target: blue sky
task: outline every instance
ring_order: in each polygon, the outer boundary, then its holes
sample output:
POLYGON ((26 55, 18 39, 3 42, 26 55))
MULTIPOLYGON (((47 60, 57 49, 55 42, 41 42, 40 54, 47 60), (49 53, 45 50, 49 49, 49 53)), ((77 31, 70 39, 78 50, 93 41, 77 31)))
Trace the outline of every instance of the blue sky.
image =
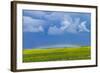
POLYGON ((90 29, 91 23, 91 15, 90 13, 86 13, 70 12, 53 11, 43 11, 27 10, 23 10, 23 48, 30 48, 28 49, 35 48, 39 48, 47 46, 49 47, 53 45, 53 46, 56 45, 67 45, 71 44, 72 45, 76 45, 83 46, 90 45, 91 39, 90 41, 91 27, 90 29))

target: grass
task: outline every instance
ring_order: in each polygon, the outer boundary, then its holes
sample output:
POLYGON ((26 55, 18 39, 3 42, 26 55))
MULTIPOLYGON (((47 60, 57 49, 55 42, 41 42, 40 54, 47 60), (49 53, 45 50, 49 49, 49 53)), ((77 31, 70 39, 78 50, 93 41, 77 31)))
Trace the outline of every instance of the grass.
POLYGON ((80 60, 91 59, 90 54, 91 53, 90 50, 90 46, 81 46, 83 47, 71 48, 65 48, 67 47, 63 48, 53 48, 39 49, 24 49, 23 52, 23 62, 35 62, 50 61, 59 61, 64 60, 62 61, 69 60, 80 60))

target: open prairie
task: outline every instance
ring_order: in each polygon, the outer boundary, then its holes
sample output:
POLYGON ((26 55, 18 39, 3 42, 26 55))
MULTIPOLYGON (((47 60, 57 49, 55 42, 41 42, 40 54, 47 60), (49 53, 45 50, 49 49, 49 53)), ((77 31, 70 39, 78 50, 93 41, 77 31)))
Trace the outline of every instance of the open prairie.
POLYGON ((73 60, 82 60, 91 59, 91 50, 90 46, 82 46, 80 47, 71 47, 67 48, 69 47, 57 48, 48 48, 42 49, 44 48, 40 49, 39 48, 37 49, 33 48, 35 49, 24 49, 23 52, 23 62, 41 62, 45 61, 43 62, 48 61, 58 61, 73 60))

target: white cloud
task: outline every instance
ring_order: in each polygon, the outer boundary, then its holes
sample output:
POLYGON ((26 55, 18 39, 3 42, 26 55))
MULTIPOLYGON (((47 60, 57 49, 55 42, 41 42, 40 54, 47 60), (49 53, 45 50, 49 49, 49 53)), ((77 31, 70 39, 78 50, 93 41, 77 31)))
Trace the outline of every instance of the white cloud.
POLYGON ((85 24, 86 24, 86 21, 85 21, 81 22, 81 24, 79 26, 79 32, 80 32, 84 31, 89 32, 89 28, 88 30, 85 24))
POLYGON ((64 19, 61 23, 61 25, 62 25, 60 29, 63 30, 65 31, 63 32, 76 33, 81 32, 86 31, 84 32, 89 32, 89 29, 86 28, 86 21, 80 21, 81 19, 77 17, 78 18, 73 18, 73 20, 70 16, 65 18, 64 19), (79 31, 78 32, 78 30, 79 30, 79 31))
POLYGON ((66 17, 68 18, 64 18, 61 23, 61 27, 57 28, 59 27, 56 27, 56 25, 52 27, 49 28, 48 34, 54 35, 58 35, 69 32, 70 33, 74 33, 75 34, 81 32, 85 31, 83 32, 89 32, 89 29, 86 28, 86 21, 82 21, 81 23, 80 18, 75 18, 73 21, 71 17, 66 17))
POLYGON ((75 18, 74 20, 70 17, 72 16, 64 16, 64 18, 61 23, 61 25, 62 25, 60 29, 66 31, 64 32, 77 33, 77 28, 79 24, 80 18, 75 18))
POLYGON ((23 16, 23 26, 24 32, 43 32, 44 31, 43 26, 45 23, 45 21, 37 19, 34 19, 28 16, 23 16))
POLYGON ((78 33, 77 30, 78 30, 78 26, 80 22, 80 18, 75 18, 73 22, 72 21, 70 25, 66 30, 67 32, 74 33, 78 33))
POLYGON ((46 12, 42 11, 27 11, 25 12, 27 16, 23 16, 23 23, 24 31, 27 32, 48 32, 48 34, 56 35, 54 34, 59 35, 64 33, 68 33, 66 32, 70 33, 74 33, 85 32, 89 32, 89 29, 87 29, 86 24, 87 21, 81 21, 81 18, 77 17, 74 17, 69 14, 65 13, 57 12, 53 12, 46 14, 46 12), (59 23, 60 27, 58 29, 57 25, 59 25, 55 23, 57 22, 61 22, 59 23), (43 30, 47 27, 48 27, 48 31, 43 30))
POLYGON ((53 35, 58 35, 63 34, 63 31, 59 28, 55 26, 51 27, 50 27, 48 31, 48 34, 53 35))
POLYGON ((72 24, 72 20, 70 16, 66 15, 68 16, 64 16, 62 21, 61 22, 61 28, 59 29, 64 30, 65 30, 72 24))

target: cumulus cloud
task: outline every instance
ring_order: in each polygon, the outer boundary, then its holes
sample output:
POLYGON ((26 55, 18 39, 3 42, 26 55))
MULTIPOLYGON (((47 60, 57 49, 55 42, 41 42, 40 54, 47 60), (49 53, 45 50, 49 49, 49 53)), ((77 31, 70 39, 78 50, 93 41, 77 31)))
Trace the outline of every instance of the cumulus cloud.
POLYGON ((82 21, 80 15, 77 16, 77 14, 61 12, 51 12, 47 11, 49 12, 43 11, 38 11, 24 10, 23 19, 23 23, 24 31, 27 32, 45 32, 52 35, 59 35, 65 33, 70 33, 74 34, 72 33, 76 34, 75 33, 87 32, 91 31, 87 28, 86 24, 87 26, 87 20, 82 21))
POLYGON ((68 32, 69 33, 73 33, 76 34, 74 33, 85 32, 89 32, 89 28, 88 30, 86 26, 86 21, 79 21, 82 19, 78 18, 74 18, 72 21, 72 19, 69 15, 69 17, 64 18, 61 23, 61 27, 60 25, 59 29, 56 25, 52 27, 50 27, 48 33, 52 35, 58 35, 63 34, 68 32))
POLYGON ((72 20, 71 16, 67 15, 66 17, 66 14, 63 18, 63 20, 61 22, 61 28, 59 29, 64 30, 66 30, 68 28, 70 28, 68 27, 72 24, 72 20))
POLYGON ((89 32, 89 30, 86 26, 85 23, 86 25, 86 21, 85 21, 81 22, 81 24, 79 26, 79 32, 83 32, 84 31, 89 32))
POLYGON ((68 32, 72 33, 85 32, 83 31, 88 32, 89 32, 89 28, 88 30, 86 26, 86 21, 79 21, 82 19, 78 18, 74 18, 73 21, 71 17, 65 19, 64 17, 64 20, 62 22, 61 30, 64 30, 68 32), (78 32, 78 30, 79 30, 79 31, 78 32))
POLYGON ((65 30, 68 32, 73 33, 77 33, 79 22, 80 24, 80 18, 75 18, 73 22, 71 22, 71 25, 65 30))
POLYGON ((24 32, 43 32, 44 31, 43 26, 45 23, 45 21, 37 19, 34 19, 28 16, 24 16, 23 19, 23 26, 24 32))
POLYGON ((53 35, 58 35, 63 34, 63 31, 59 28, 55 26, 51 27, 50 27, 48 31, 48 34, 53 35))
POLYGON ((64 18, 61 23, 61 25, 62 25, 60 29, 63 30, 65 31, 63 32, 76 33, 77 33, 78 26, 80 21, 80 18, 71 19, 73 18, 70 16, 64 16, 64 18))

